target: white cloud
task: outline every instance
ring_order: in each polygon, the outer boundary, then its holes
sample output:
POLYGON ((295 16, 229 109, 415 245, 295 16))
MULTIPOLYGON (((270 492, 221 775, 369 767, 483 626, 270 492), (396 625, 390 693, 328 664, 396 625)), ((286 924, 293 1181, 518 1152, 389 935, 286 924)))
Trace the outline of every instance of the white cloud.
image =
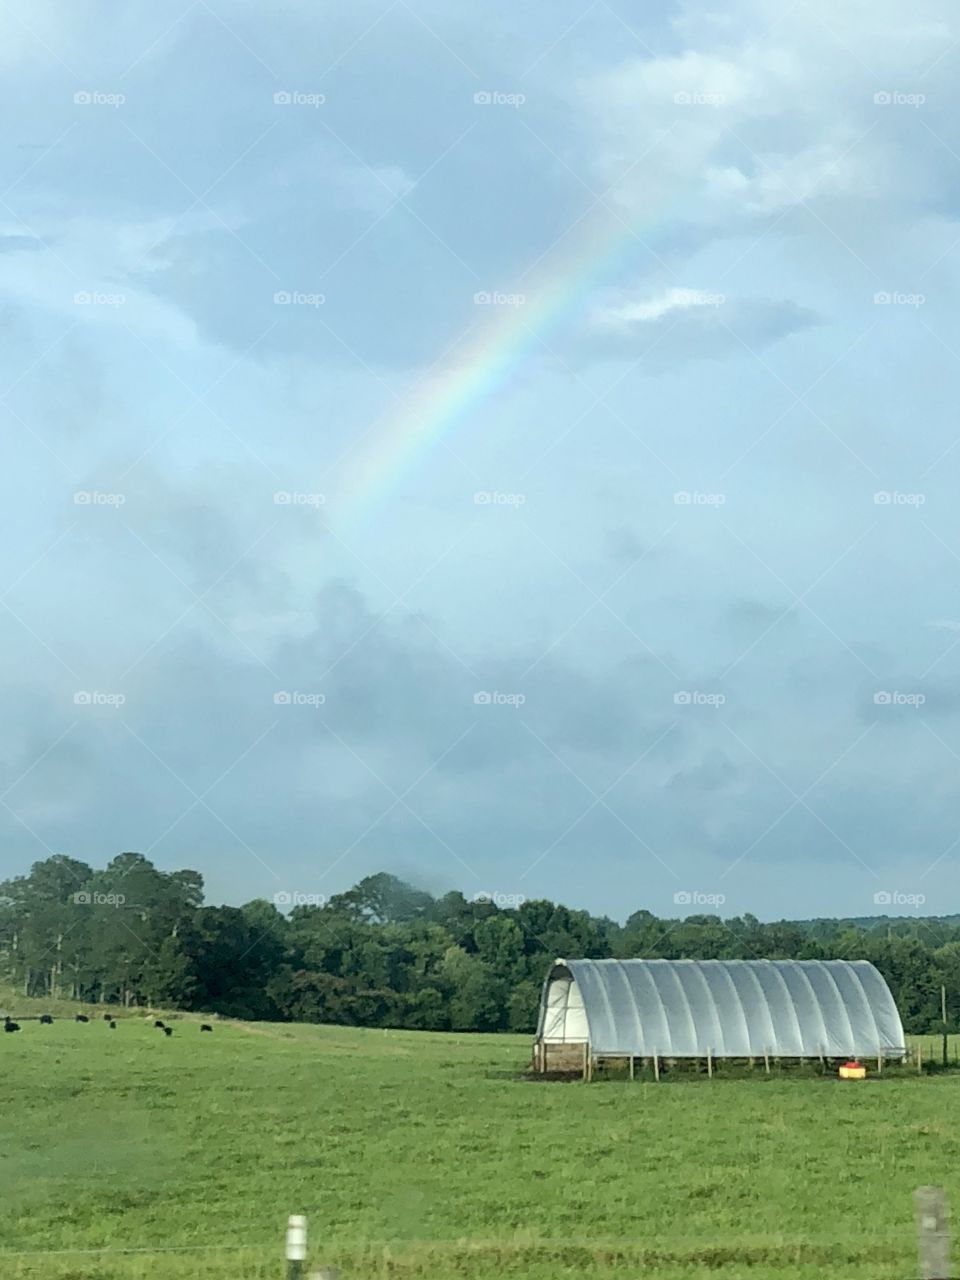
POLYGON ((693 308, 722 305, 725 300, 722 295, 711 291, 673 287, 652 298, 599 309, 594 313, 593 324, 595 328, 627 331, 636 323, 656 321, 677 310, 683 311, 693 308))

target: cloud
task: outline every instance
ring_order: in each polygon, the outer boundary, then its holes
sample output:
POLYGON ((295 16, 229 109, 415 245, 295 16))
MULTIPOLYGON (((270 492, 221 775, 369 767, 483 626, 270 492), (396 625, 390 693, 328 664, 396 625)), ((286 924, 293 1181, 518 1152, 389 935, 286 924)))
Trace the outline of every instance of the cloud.
POLYGON ((758 298, 728 298, 721 293, 672 287, 650 297, 610 303, 594 311, 585 340, 578 346, 581 358, 588 355, 600 359, 622 359, 642 357, 647 370, 656 373, 682 362, 721 358, 759 350, 817 325, 821 321, 815 311, 792 302, 758 298))

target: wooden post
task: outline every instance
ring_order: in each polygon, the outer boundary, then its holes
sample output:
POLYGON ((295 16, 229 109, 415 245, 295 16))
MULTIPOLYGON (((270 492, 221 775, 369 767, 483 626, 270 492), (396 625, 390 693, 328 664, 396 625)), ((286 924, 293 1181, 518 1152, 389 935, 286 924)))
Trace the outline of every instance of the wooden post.
POLYGON ((582 1078, 585 1083, 589 1080, 589 1069, 588 1046, 587 1042, 584 1042, 582 1048, 583 1048, 582 1069, 582 1078))
POLYGON ((658 1054, 654 1052, 653 1061, 655 1081, 659 1082, 660 1078, 659 1059, 658 1054))
POLYGON ((770 1075, 770 1063, 769 1052, 766 1048, 764 1051, 764 1058, 765 1070, 766 1074, 770 1075))
POLYGON ((587 1077, 589 1083, 593 1078, 593 1074, 596 1061, 594 1055, 588 1053, 588 1073, 587 1077))
POLYGON ((917 1073, 922 1075, 922 1048, 921 1043, 918 1042, 916 1051, 917 1073))
POLYGON ((708 1077, 712 1078, 713 1074, 713 1067, 712 1052, 709 1047, 707 1050, 707 1061, 708 1077))
POLYGON ((635 1078, 634 1056, 631 1053, 629 1060, 629 1078, 632 1083, 635 1078))
POLYGON ((883 1058, 882 1053, 878 1053, 877 1064, 878 1074, 882 1074, 883 1064, 883 1058))
POLYGON ((950 1280, 950 1249, 949 1226, 945 1193, 942 1187, 928 1186, 917 1189, 915 1196, 921 1280, 950 1280))
POLYGON ((942 1064, 945 1069, 948 1065, 948 1036, 946 1006, 946 990, 943 984, 941 990, 942 1037, 942 1064))
POLYGON ((307 1221, 305 1216, 299 1215, 291 1215, 288 1219, 286 1239, 287 1280, 301 1280, 307 1247, 307 1221))

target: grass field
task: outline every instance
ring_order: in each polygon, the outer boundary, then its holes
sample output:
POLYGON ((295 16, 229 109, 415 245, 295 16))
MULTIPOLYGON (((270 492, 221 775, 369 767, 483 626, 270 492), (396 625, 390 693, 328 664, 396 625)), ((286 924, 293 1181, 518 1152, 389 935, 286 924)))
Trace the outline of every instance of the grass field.
POLYGON ((668 1280, 708 1276, 817 1280, 827 1273, 880 1279, 916 1275, 911 1193, 927 1181, 955 1186, 960 1075, 886 1077, 861 1084, 794 1078, 592 1085, 533 1082, 519 1078, 529 1059, 529 1039, 218 1023, 212 1036, 184 1018, 168 1040, 141 1018, 124 1018, 114 1033, 102 1023, 25 1024, 21 1034, 0 1037, 0 1275, 25 1280, 281 1280, 285 1217, 295 1211, 309 1215, 313 1261, 341 1267, 343 1280, 377 1277, 633 1277, 643 1270, 668 1280))

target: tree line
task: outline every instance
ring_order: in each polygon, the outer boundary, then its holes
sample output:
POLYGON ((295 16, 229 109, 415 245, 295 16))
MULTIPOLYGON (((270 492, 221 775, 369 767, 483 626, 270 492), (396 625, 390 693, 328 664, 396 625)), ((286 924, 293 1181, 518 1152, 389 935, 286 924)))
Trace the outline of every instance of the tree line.
POLYGON ((23 996, 130 1006, 174 1007, 248 1019, 317 1022, 430 1030, 534 1032, 543 975, 555 957, 867 959, 875 964, 889 982, 908 1032, 942 1031, 941 986, 947 989, 950 1030, 960 1014, 960 919, 955 917, 761 922, 750 914, 723 920, 713 914, 668 920, 638 909, 623 924, 541 899, 506 905, 490 897, 468 898, 456 890, 437 897, 384 873, 367 877, 347 892, 280 911, 277 902, 257 899, 238 907, 205 905, 202 875, 192 870, 164 872, 139 853, 122 853, 101 870, 60 854, 35 864, 28 874, 0 883, 0 981, 23 996))

